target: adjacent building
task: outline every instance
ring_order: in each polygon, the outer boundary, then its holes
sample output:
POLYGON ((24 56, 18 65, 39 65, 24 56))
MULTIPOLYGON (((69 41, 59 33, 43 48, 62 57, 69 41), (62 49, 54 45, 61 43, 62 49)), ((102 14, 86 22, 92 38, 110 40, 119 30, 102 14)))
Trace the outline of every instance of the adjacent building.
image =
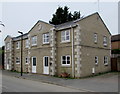
MULTIPOLYGON (((111 55, 111 34, 98 13, 94 13, 94 14, 88 16, 74 21, 68 22, 58 25, 53 25, 39 20, 31 29, 29 32, 23 35, 23 50, 22 48, 23 56, 23 60, 22 58, 23 64, 23 72, 36 73, 50 75, 57 75, 59 76, 62 72, 66 72, 70 74, 71 77, 83 77, 88 76, 94 74, 110 71, 111 69, 110 57, 111 55)), ((21 65, 21 36, 14 37, 8 36, 5 39, 5 69, 9 70, 13 70, 20 71, 21 65)))
POLYGON ((116 34, 118 35, 113 35, 111 38, 111 45, 112 51, 111 64, 111 70, 114 71, 120 71, 120 34, 116 34))

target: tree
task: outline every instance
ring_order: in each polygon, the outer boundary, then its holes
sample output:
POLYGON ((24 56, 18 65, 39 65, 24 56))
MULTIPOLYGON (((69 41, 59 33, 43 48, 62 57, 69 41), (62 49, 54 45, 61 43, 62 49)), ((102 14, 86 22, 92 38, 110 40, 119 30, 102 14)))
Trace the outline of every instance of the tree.
POLYGON ((51 20, 48 22, 55 25, 61 24, 66 22, 75 20, 80 18, 81 14, 80 16, 80 10, 79 12, 75 11, 74 11, 73 15, 70 11, 69 13, 69 8, 66 6, 63 7, 65 8, 59 7, 58 8, 55 13, 54 15, 53 13, 53 16, 51 20))

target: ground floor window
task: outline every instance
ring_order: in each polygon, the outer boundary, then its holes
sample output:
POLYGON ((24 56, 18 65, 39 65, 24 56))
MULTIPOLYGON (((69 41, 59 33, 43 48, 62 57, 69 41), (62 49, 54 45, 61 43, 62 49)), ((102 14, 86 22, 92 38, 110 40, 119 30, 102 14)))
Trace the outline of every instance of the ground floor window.
POLYGON ((27 56, 25 59, 26 64, 28 64, 29 60, 27 56))
POLYGON ((104 56, 104 65, 108 65, 108 57, 106 56, 104 56))
POLYGON ((95 63, 97 66, 98 62, 98 56, 95 56, 95 63))
POLYGON ((20 64, 20 58, 18 57, 16 57, 16 64, 20 64))
POLYGON ((68 55, 64 56, 61 56, 61 63, 64 67, 64 65, 67 66, 65 65, 70 65, 70 56, 68 55))

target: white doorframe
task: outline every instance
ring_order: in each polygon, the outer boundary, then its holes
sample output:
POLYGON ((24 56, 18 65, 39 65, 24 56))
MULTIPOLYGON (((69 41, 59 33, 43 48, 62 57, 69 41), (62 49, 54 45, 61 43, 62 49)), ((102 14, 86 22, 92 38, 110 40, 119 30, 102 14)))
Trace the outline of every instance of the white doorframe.
POLYGON ((32 58, 32 73, 36 73, 37 60, 37 59, 34 55, 32 58), (36 59, 36 61, 33 66, 33 59, 36 59))
POLYGON ((49 74, 49 60, 49 56, 44 56, 43 59, 43 74, 49 74), (48 59, 45 63, 45 58, 47 58, 48 59))

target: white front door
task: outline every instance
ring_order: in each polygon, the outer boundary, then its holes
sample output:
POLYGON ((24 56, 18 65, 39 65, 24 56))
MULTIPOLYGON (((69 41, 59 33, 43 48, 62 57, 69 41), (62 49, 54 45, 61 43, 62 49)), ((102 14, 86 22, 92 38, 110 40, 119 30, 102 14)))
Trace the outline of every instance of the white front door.
POLYGON ((7 70, 9 70, 9 64, 7 64, 7 70))
POLYGON ((7 65, 7 70, 9 70, 9 65, 10 59, 7 59, 7 63, 6 67, 7 65))
POLYGON ((43 59, 43 74, 49 74, 49 57, 48 56, 44 56, 43 59))
POLYGON ((32 57, 32 73, 36 73, 36 61, 37 63, 36 57, 32 57))

